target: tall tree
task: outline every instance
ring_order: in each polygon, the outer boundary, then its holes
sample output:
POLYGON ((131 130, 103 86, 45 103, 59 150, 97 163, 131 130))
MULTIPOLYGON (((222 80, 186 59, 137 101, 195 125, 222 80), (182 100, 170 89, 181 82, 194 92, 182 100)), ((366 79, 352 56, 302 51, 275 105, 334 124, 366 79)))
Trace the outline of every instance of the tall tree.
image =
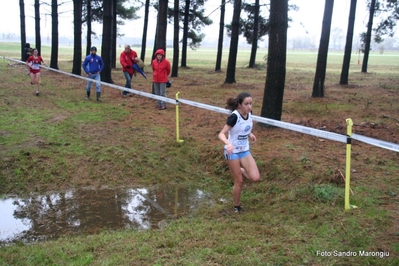
POLYGON ((241 4, 241 0, 235 0, 234 3, 233 15, 232 22, 232 27, 230 45, 229 55, 225 83, 236 83, 235 76, 236 64, 238 48, 240 20, 241 4))
MULTIPOLYGON (((247 18, 240 17, 239 35, 243 35, 246 39, 247 43, 252 45, 251 53, 250 58, 249 67, 255 67, 255 62, 256 54, 258 46, 258 40, 262 41, 262 37, 268 34, 269 28, 269 23, 267 19, 260 15, 260 7, 259 0, 255 0, 255 4, 243 3, 242 10, 247 14, 247 18)), ((231 24, 227 24, 226 27, 228 36, 232 35, 231 34, 231 24)))
POLYGON ((355 19, 357 0, 351 0, 351 4, 349 13, 348 26, 346 40, 344 56, 342 68, 341 72, 340 83, 341 85, 348 84, 349 71, 350 65, 350 61, 352 48, 353 36, 354 29, 355 19))
POLYGON ((103 19, 102 44, 101 51, 101 56, 104 63, 104 67, 101 73, 101 80, 109 83, 113 83, 111 71, 112 49, 113 49, 112 45, 113 27, 113 17, 114 13, 113 10, 114 4, 113 6, 113 2, 118 0, 103 0, 103 8, 104 12, 103 19))
POLYGON ((97 36, 97 33, 93 31, 93 27, 92 26, 93 22, 97 22, 102 23, 103 21, 103 1, 97 0, 82 0, 82 7, 84 8, 82 11, 82 25, 86 23, 86 50, 85 55, 87 55, 91 53, 90 48, 91 50, 92 44, 92 36, 97 36))
POLYGON ((51 3, 51 11, 52 25, 51 29, 52 33, 51 46, 51 52, 50 67, 56 69, 58 69, 58 59, 59 41, 58 20, 58 0, 52 0, 51 3))
POLYGON ((81 68, 82 60, 82 29, 81 31, 82 23, 82 0, 73 0, 73 4, 74 20, 73 22, 74 26, 74 47, 73 62, 72 73, 76 75, 81 75, 81 71, 82 67, 81 68))
MULTIPOLYGON (((188 47, 195 49, 199 47, 202 41, 205 36, 206 35, 200 32, 204 25, 208 25, 212 24, 212 20, 211 20, 204 14, 205 10, 204 5, 207 0, 181 0, 179 5, 180 19, 183 24, 182 28, 183 32, 181 41, 182 45, 181 58, 181 67, 187 67, 187 51, 188 47)), ((170 19, 174 16, 175 9, 169 8, 167 14, 168 22, 174 25, 174 20, 170 19)), ((154 8, 158 10, 160 5, 155 3, 154 8)))
POLYGON ((166 53, 166 49, 167 29, 167 20, 168 4, 168 0, 159 0, 158 17, 157 22, 156 43, 157 49, 163 49, 166 53))
POLYGON ((113 48, 111 52, 111 68, 116 68, 116 60, 117 54, 116 50, 117 44, 117 14, 118 16, 117 9, 117 4, 118 0, 114 0, 116 1, 113 1, 113 8, 112 27, 113 27, 112 34, 112 48, 113 48))
POLYGON ((41 34, 40 19, 41 21, 40 14, 40 4, 39 0, 35 0, 34 2, 35 18, 35 47, 38 51, 39 54, 41 54, 41 34))
MULTIPOLYGON (((395 35, 399 18, 399 1, 395 0, 378 0, 373 4, 368 0, 368 4, 369 10, 373 12, 373 17, 377 17, 381 13, 383 14, 382 18, 373 30, 374 36, 374 42, 378 44, 384 41, 383 37, 386 36, 392 37, 395 35), (373 10, 370 8, 373 7, 373 10)), ((365 52, 366 41, 371 41, 371 34, 365 33, 361 33, 361 41, 362 51, 365 52)), ((392 49, 392 40, 384 42, 384 46, 387 45, 392 49)), ((371 50, 371 46, 369 45, 367 55, 367 64, 368 62, 368 58, 369 50, 371 50)), ((366 70, 367 72, 367 65, 363 66, 366 70)), ((373 24, 372 20, 370 24, 373 24)))
POLYGON ((221 0, 220 12, 219 33, 217 53, 216 65, 215 66, 215 71, 221 71, 221 66, 223 49, 223 45, 224 29, 225 23, 224 25, 225 9, 225 4, 226 4, 225 0, 221 0))
POLYGON ((200 33, 203 26, 212 24, 212 20, 207 16, 205 14, 205 9, 204 7, 207 0, 185 0, 184 10, 182 9, 180 10, 183 24, 182 48, 181 67, 187 67, 187 51, 188 47, 195 49, 199 47, 202 41, 206 34, 200 33))
POLYGON ((174 0, 174 29, 173 48, 173 58, 172 71, 171 75, 172 77, 176 77, 178 76, 178 72, 179 52, 179 32, 180 28, 179 25, 179 0, 174 0))
MULTIPOLYGON (((152 55, 151 60, 152 58, 151 63, 152 61, 155 57, 155 53, 158 48, 157 41, 158 37, 157 39, 158 33, 158 23, 156 26, 155 35, 153 49, 152 55)), ((159 12, 158 15, 159 17, 159 12)))
POLYGON ((249 68, 251 68, 255 67, 256 52, 257 52, 258 45, 258 41, 259 21, 259 11, 260 9, 259 0, 255 0, 254 13, 254 18, 253 35, 253 39, 252 43, 250 59, 249 64, 249 68))
POLYGON ((181 67, 187 67, 187 54, 188 32, 188 28, 190 9, 190 0, 185 0, 184 18, 183 27, 182 49, 181 67))
POLYGON ((372 29, 374 13, 375 13, 376 1, 377 0, 371 0, 369 12, 369 19, 367 27, 367 32, 365 37, 364 50, 364 55, 362 65, 362 72, 367 72, 368 61, 370 49, 371 39, 372 29))
POLYGON ((20 14, 20 26, 21 44, 21 61, 26 61, 24 48, 26 44, 26 31, 25 12, 25 7, 24 0, 19 0, 20 14))
POLYGON ((312 97, 324 97, 324 86, 326 70, 328 52, 329 40, 330 36, 331 24, 333 10, 334 0, 325 0, 325 6, 323 18, 322 29, 320 43, 318 53, 316 70, 313 88, 312 97))
POLYGON ((149 12, 150 0, 146 0, 145 2, 144 17, 144 21, 142 39, 141 53, 140 57, 142 61, 145 61, 145 55, 147 36, 148 22, 149 12))
POLYGON ((90 54, 90 49, 92 45, 91 39, 92 31, 92 22, 91 24, 92 19, 92 15, 91 0, 86 0, 86 27, 87 25, 86 34, 86 55, 90 54))
POLYGON ((287 40, 288 18, 288 0, 270 0, 270 17, 269 21, 270 25, 268 54, 267 63, 267 70, 264 94, 261 111, 261 116, 277 120, 281 120, 286 71, 286 60, 287 40))
MULTIPOLYGON (((136 11, 140 8, 133 6, 125 7, 126 3, 130 4, 132 0, 116 0, 112 2, 113 6, 112 10, 113 10, 112 30, 113 34, 110 39, 112 43, 110 46, 113 47, 111 53, 112 58, 111 61, 111 67, 116 65, 116 46, 118 34, 117 29, 117 25, 123 25, 125 20, 130 20, 138 18, 136 11)), ((90 52, 91 42, 91 35, 96 35, 91 29, 91 24, 93 21, 103 23, 104 15, 104 9, 105 1, 99 0, 83 0, 83 3, 86 8, 86 12, 83 13, 83 20, 88 26, 88 30, 87 37, 88 41, 87 50, 87 54, 91 53, 90 52), (89 4, 90 1, 90 7, 89 4)))
POLYGON ((374 30, 374 38, 375 42, 379 43, 383 41, 383 36, 388 35, 389 37, 393 37, 395 35, 398 21, 399 19, 399 2, 396 0, 380 0, 376 2, 375 11, 375 16, 379 13, 384 13, 384 19, 382 19, 374 30))

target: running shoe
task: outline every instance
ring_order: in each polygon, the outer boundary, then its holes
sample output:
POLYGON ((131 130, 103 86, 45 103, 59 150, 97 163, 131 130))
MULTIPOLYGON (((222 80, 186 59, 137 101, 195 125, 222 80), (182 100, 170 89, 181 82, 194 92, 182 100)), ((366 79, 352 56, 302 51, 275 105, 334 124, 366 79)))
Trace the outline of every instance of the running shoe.
POLYGON ((239 213, 243 212, 243 208, 242 210, 241 206, 237 206, 239 207, 234 207, 234 211, 235 213, 239 213))

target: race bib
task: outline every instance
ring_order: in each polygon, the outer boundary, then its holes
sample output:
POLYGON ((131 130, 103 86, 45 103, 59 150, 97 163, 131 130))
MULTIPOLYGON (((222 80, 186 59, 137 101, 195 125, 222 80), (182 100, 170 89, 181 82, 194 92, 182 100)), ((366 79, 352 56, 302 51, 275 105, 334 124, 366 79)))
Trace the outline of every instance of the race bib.
POLYGON ((35 70, 39 70, 40 68, 40 64, 34 63, 32 65, 32 69, 35 70))

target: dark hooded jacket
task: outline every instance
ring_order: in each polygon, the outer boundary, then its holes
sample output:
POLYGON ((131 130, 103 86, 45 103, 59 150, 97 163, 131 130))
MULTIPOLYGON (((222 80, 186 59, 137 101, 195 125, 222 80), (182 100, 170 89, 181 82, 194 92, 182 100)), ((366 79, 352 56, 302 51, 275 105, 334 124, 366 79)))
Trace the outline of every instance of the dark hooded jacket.
POLYGON ((27 59, 31 56, 32 52, 32 48, 31 48, 29 43, 26 43, 24 47, 24 60, 22 60, 26 62, 27 59))

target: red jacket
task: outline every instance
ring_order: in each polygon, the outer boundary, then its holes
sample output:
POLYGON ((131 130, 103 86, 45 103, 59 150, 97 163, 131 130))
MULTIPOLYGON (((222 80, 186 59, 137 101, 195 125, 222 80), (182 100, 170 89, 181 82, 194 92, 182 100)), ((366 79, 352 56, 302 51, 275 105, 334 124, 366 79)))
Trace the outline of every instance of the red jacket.
POLYGON ((127 72, 131 75, 133 75, 134 71, 133 67, 133 63, 137 63, 135 59, 137 57, 138 57, 136 52, 134 50, 130 50, 129 54, 124 51, 120 54, 120 64, 121 64, 123 68, 122 70, 127 72))
POLYGON ((166 59, 165 58, 165 53, 163 49, 158 49, 155 53, 155 58, 152 62, 153 76, 153 82, 161 83, 165 83, 168 81, 168 77, 170 73, 171 69, 170 62, 166 59), (158 61, 157 57, 157 53, 162 55, 162 60, 158 61))

